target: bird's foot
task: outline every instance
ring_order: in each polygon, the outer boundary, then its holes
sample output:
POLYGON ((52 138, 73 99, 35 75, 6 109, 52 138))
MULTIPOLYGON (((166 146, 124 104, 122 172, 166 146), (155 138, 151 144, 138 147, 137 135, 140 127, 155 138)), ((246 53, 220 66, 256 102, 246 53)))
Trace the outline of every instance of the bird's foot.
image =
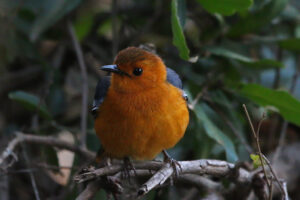
POLYGON ((132 163, 132 162, 129 157, 125 157, 123 161, 124 162, 122 174, 122 178, 126 179, 127 177, 129 180, 131 176, 130 171, 131 173, 131 169, 136 177, 137 175, 136 170, 132 163))
POLYGON ((96 169, 106 167, 111 165, 111 160, 109 156, 105 153, 103 149, 99 149, 95 158, 92 160, 85 166, 80 170, 78 174, 82 174, 94 171, 96 169))
POLYGON ((170 163, 170 164, 173 168, 175 176, 177 179, 179 176, 179 171, 180 169, 181 172, 182 170, 182 168, 178 161, 170 157, 170 155, 166 152, 168 151, 164 150, 162 152, 164 156, 164 162, 170 163), (179 169, 179 170, 178 171, 178 167, 179 169))
POLYGON ((113 196, 114 200, 120 199, 118 197, 118 195, 123 193, 123 189, 124 190, 122 186, 121 181, 116 178, 108 176, 105 176, 101 178, 101 185, 106 192, 107 190, 107 194, 109 194, 113 196))

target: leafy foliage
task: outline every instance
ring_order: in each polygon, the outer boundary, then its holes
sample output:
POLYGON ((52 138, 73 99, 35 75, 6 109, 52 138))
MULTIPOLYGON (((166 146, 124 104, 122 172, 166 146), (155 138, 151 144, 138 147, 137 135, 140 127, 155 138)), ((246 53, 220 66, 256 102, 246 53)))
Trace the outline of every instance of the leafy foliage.
POLYGON ((241 88, 240 93, 255 102, 261 105, 262 106, 272 106, 278 109, 278 110, 285 119, 289 121, 298 125, 300 125, 300 102, 295 98, 291 96, 288 92, 284 91, 277 91, 266 88, 256 84, 246 84, 241 88))
POLYGON ((233 144, 230 138, 223 133, 208 117, 201 106, 197 105, 194 110, 195 110, 195 113, 198 119, 203 125, 205 132, 210 138, 214 140, 219 144, 224 147, 226 154, 227 160, 233 162, 237 161, 238 158, 233 144))
POLYGON ((228 34, 231 36, 236 36, 247 33, 259 30, 261 28, 266 25, 270 23, 272 19, 279 15, 283 10, 287 4, 287 0, 272 0, 267 3, 261 8, 252 12, 250 12, 243 17, 240 21, 233 26, 232 27, 228 34))
MULTIPOLYGON (((261 120, 262 112, 268 111, 268 117, 262 125, 260 137, 263 153, 272 153, 278 144, 281 127, 285 119, 292 124, 287 126, 286 143, 299 142, 300 110, 299 52, 300 48, 300 3, 295 0, 219 0, 125 1, 118 1, 115 8, 110 1, 54 0, 41 0, 11 1, 0 1, 0 74, 0 94, 1 98, 0 125, 4 124, 0 141, 7 141, 6 135, 14 130, 22 130, 39 134, 48 134, 59 135, 61 130, 67 130, 79 138, 81 112, 82 78, 67 27, 67 21, 74 25, 75 33, 83 51, 88 73, 89 97, 89 105, 92 105, 93 94, 98 79, 105 74, 99 71, 99 66, 112 63, 116 52, 127 47, 150 43, 156 47, 157 54, 161 56, 167 66, 173 68, 182 77, 185 90, 189 95, 190 121, 186 134, 179 144, 168 151, 175 159, 197 159, 202 158, 225 159, 232 162, 241 161, 250 161, 247 147, 252 145, 251 134, 241 104, 246 104, 256 125, 261 120), (42 117, 35 121, 34 113, 42 117)), ((37 183, 44 190, 43 197, 51 198, 63 195, 58 191, 65 191, 70 199, 75 198, 79 188, 67 189, 57 183, 54 190, 50 190, 49 185, 55 183, 44 180, 37 183)), ((44 156, 49 164, 58 165, 56 152, 52 149, 37 150, 30 145, 28 153, 37 160, 44 156)), ((88 114, 87 147, 93 151, 97 151, 100 145, 93 127, 93 117, 88 114)), ((12 187, 11 193, 15 194, 14 199, 21 199, 23 193, 12 187)), ((250 154, 255 167, 261 166, 257 155, 250 154)), ((17 180, 28 190, 28 181, 25 176, 17 180)), ((175 199, 163 190, 161 199, 175 199)), ((80 160, 76 155, 74 167, 80 166, 80 160)), ((154 191, 149 197, 156 198, 161 194, 154 191)), ((182 193, 175 189, 178 195, 182 193)))
POLYGON ((61 18, 72 10, 79 4, 81 0, 67 0, 63 1, 57 0, 48 0, 44 1, 33 1, 30 7, 38 12, 34 13, 37 15, 36 18, 33 23, 29 35, 30 33, 30 39, 34 41, 35 40, 37 39, 39 35, 49 27, 59 20, 61 18), (37 9, 36 5, 37 5, 41 7, 37 9))
POLYGON ((173 39, 173 43, 178 49, 180 53, 180 57, 183 59, 188 60, 189 58, 189 50, 187 46, 183 32, 183 23, 185 16, 183 16, 183 13, 185 12, 179 12, 179 3, 183 4, 184 2, 185 4, 185 0, 172 0, 172 6, 171 4, 172 14, 171 19, 172 25, 173 39))
POLYGON ((281 47, 288 50, 295 51, 299 52, 300 50, 300 38, 288 38, 290 39, 283 40, 279 42, 280 47, 281 47))
POLYGON ((238 11, 243 11, 250 7, 252 3, 252 0, 226 0, 222 1, 214 0, 198 0, 199 3, 208 11, 212 13, 219 13, 225 15, 231 15, 238 11))
POLYGON ((41 100, 37 96, 21 91, 14 91, 16 92, 12 92, 9 94, 9 98, 19 103, 27 109, 31 111, 36 111, 43 117, 47 119, 51 119, 51 116, 46 106, 42 104, 41 100))
POLYGON ((253 59, 227 49, 220 47, 208 47, 207 50, 208 51, 213 54, 219 56, 225 57, 230 59, 234 59, 241 62, 242 63, 247 66, 248 66, 259 69, 269 68, 273 68, 277 67, 281 68, 285 66, 280 62, 271 59, 267 59, 255 60, 253 59))
POLYGON ((262 165, 259 155, 254 154, 250 154, 250 157, 253 162, 254 168, 257 168, 261 166, 262 165))

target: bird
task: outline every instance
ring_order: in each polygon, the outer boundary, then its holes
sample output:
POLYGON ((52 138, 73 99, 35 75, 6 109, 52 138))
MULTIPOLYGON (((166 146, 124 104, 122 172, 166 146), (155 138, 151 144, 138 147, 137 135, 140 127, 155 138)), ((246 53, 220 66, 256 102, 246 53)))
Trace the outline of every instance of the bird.
POLYGON ((95 131, 103 148, 105 155, 111 158, 123 159, 128 158, 135 160, 153 160, 158 154, 162 152, 166 160, 173 161, 166 151, 176 145, 184 135, 189 122, 189 114, 187 106, 187 96, 182 87, 182 82, 178 74, 170 68, 166 67, 163 61, 158 55, 137 47, 129 47, 120 51, 115 58, 113 64, 103 66, 99 69, 111 73, 111 76, 104 76, 98 82, 96 87, 92 109, 95 118, 94 125, 95 131))

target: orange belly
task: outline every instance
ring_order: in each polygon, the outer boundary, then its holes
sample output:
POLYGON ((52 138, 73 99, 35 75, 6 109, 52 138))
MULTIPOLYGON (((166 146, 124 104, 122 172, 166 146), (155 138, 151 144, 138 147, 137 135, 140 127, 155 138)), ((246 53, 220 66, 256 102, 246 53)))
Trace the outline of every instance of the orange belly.
POLYGON ((189 116, 186 103, 182 96, 181 91, 168 83, 164 83, 163 85, 137 94, 117 93, 110 88, 104 101, 100 107, 95 122, 95 130, 103 146, 106 153, 110 156, 116 158, 122 158, 126 156, 139 160, 151 160, 164 149, 172 148, 183 136, 189 121, 189 116))

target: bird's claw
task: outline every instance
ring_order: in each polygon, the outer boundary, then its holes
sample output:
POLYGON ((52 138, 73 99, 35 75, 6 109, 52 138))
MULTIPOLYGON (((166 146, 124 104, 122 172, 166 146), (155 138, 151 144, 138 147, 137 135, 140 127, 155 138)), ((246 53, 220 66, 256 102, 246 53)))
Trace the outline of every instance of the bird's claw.
POLYGON ((131 169, 136 177, 137 175, 136 170, 131 161, 128 157, 125 157, 124 160, 124 164, 122 174, 122 178, 126 179, 126 178, 130 179, 131 175, 130 174, 131 169))
POLYGON ((163 149, 164 161, 165 162, 170 163, 170 164, 173 168, 175 176, 177 179, 179 176, 179 171, 180 169, 181 172, 182 170, 182 168, 178 161, 170 157, 170 155, 164 150, 163 149), (178 171, 178 167, 179 169, 179 170, 178 171))

